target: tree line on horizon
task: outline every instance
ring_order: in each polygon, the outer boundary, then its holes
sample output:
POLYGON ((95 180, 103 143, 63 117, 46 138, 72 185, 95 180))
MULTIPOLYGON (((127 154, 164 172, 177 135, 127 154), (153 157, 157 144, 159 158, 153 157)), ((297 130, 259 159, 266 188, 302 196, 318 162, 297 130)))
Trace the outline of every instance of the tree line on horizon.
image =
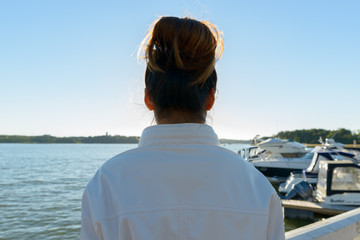
MULTIPOLYGON (((135 143, 135 144, 139 142, 139 137, 135 136, 107 135, 100 136, 78 137, 57 137, 49 135, 35 136, 9 135, 0 135, 0 143, 105 143, 135 143)), ((352 144, 355 139, 357 143, 360 143, 360 129, 356 132, 343 128, 336 130, 314 129, 307 129, 288 131, 281 131, 274 136, 283 139, 290 139, 301 143, 312 144, 318 144, 320 136, 324 140, 326 138, 330 138, 334 136, 335 141, 340 142, 344 144, 352 144)), ((220 143, 250 143, 252 140, 242 140, 220 139, 220 143)))
POLYGON ((297 142, 309 144, 319 144, 320 136, 324 142, 326 138, 331 138, 333 137, 335 141, 345 144, 353 144, 354 140, 356 140, 357 144, 360 142, 360 129, 356 132, 351 132, 353 131, 343 128, 336 130, 314 129, 306 129, 290 131, 281 131, 275 136, 282 139, 289 139, 293 140, 297 142))
POLYGON ((112 135, 82 137, 57 137, 49 135, 35 136, 8 135, 0 135, 0 143, 138 143, 139 137, 133 136, 124 136, 118 135, 110 136, 112 135))

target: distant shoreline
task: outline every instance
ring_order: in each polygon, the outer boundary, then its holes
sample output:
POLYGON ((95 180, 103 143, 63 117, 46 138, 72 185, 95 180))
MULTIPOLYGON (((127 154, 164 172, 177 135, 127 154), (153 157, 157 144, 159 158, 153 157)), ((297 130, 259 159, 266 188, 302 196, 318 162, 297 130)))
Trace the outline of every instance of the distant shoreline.
MULTIPOLYGON (((358 148, 360 140, 360 130, 354 131, 342 128, 336 130, 316 129, 305 129, 289 131, 283 131, 271 136, 273 137, 277 137, 281 139, 290 139, 308 146, 312 145, 316 145, 319 143, 319 139, 333 138, 338 142, 346 144, 346 147, 353 148, 358 148)), ((132 136, 110 135, 106 134, 101 136, 75 137, 57 137, 49 135, 35 136, 13 135, 0 135, 0 143, 103 143, 107 144, 112 143, 133 143, 135 144, 139 142, 140 136, 132 136)), ((252 144, 252 140, 219 139, 221 144, 252 144)), ((264 136, 263 139, 270 138, 264 136)))
MULTIPOLYGON (((140 137, 138 136, 105 135, 101 136, 77 137, 57 137, 49 135, 34 136, 14 135, 0 135, 0 143, 10 143, 33 144, 54 144, 58 143, 75 144, 138 144, 140 137)), ((223 139, 219 139, 221 144, 250 144, 252 140, 243 140, 223 139)))
POLYGON ((88 143, 90 144, 95 143, 101 143, 105 144, 114 143, 120 143, 124 144, 129 143, 138 143, 139 137, 135 136, 127 136, 113 135, 115 136, 107 135, 100 136, 78 137, 57 137, 49 135, 34 136, 14 135, 0 135, 0 143, 23 143, 27 144, 36 143, 40 144, 63 143, 75 144, 88 143))

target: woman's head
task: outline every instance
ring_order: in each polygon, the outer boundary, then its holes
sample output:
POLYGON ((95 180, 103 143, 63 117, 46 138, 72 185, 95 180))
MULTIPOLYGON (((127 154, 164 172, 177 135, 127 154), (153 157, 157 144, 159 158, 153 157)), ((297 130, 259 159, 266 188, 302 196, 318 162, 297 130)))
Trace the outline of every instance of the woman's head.
POLYGON ((162 17, 154 23, 148 34, 143 41, 145 48, 145 57, 147 61, 147 67, 145 75, 146 95, 146 103, 151 105, 154 110, 157 122, 171 118, 175 115, 179 115, 186 116, 188 122, 205 122, 206 112, 212 105, 214 92, 216 89, 217 77, 215 69, 215 61, 221 57, 223 46, 223 41, 221 33, 211 23, 204 21, 201 22, 190 18, 162 17))

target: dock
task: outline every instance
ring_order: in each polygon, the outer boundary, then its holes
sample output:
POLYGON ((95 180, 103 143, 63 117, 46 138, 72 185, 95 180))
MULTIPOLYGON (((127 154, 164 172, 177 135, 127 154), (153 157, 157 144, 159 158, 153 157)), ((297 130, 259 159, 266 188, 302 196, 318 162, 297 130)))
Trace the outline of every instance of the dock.
POLYGON ((329 205, 318 203, 299 200, 282 200, 282 203, 284 211, 284 217, 292 219, 296 218, 305 219, 312 219, 314 213, 328 216, 332 216, 340 214, 354 209, 358 207, 354 206, 333 205, 329 205))

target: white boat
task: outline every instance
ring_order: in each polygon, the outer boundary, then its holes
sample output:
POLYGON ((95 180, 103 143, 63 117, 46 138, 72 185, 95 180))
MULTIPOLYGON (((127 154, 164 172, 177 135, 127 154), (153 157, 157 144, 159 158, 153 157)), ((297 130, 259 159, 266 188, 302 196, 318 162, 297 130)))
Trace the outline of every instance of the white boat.
POLYGON ((316 186, 316 190, 314 191, 310 184, 304 181, 297 184, 293 188, 284 198, 287 199, 295 199, 316 201, 323 204, 332 205, 351 205, 360 206, 360 166, 352 161, 344 160, 340 161, 319 161, 319 169, 318 180, 316 186))
POLYGON ((303 181, 307 182, 315 187, 318 181, 319 165, 321 161, 340 161, 347 160, 352 162, 356 164, 359 162, 355 157, 355 155, 347 152, 335 150, 325 149, 314 149, 313 152, 309 153, 308 156, 313 155, 312 160, 308 168, 301 171, 291 172, 290 176, 286 180, 284 183, 280 183, 278 190, 281 193, 288 193, 293 189, 295 185, 303 181))
MULTIPOLYGON (((256 136, 253 141, 254 141, 255 145, 248 148, 244 148, 238 152, 243 158, 251 163, 271 181, 283 182, 289 176, 294 178, 303 180, 303 173, 298 173, 291 175, 291 172, 301 172, 309 167, 314 157, 319 157, 314 155, 316 152, 334 152, 336 151, 341 152, 342 156, 334 157, 338 160, 347 159, 356 159, 360 161, 360 152, 358 151, 345 149, 343 144, 335 141, 334 138, 335 134, 330 138, 326 138, 324 142, 320 136, 320 140, 321 146, 316 147, 310 151, 306 146, 294 141, 275 138, 271 138, 264 140, 256 136), (348 157, 344 155, 349 154, 348 157)), ((317 175, 317 172, 312 171, 308 171, 308 181, 316 184, 316 179, 309 173, 311 172, 317 175)), ((324 159, 332 160, 334 158, 332 157, 325 158, 322 154, 319 160, 324 159)))
POLYGON ((321 161, 320 166, 319 177, 315 194, 315 199, 319 202, 327 204, 346 205, 360 205, 360 166, 350 161, 341 161, 335 162, 321 161))
POLYGON ((356 159, 360 161, 360 153, 358 150, 348 149, 344 147, 345 145, 339 142, 337 142, 334 140, 334 136, 337 134, 335 134, 330 138, 326 138, 324 142, 320 136, 319 141, 321 144, 321 146, 315 147, 313 151, 313 152, 328 151, 340 151, 346 153, 353 154, 356 159))
POLYGON ((349 160, 355 163, 355 164, 360 163, 360 156, 359 151, 351 150, 344 148, 344 144, 336 142, 333 137, 337 134, 335 134, 330 138, 326 138, 324 142, 320 136, 319 143, 320 141, 321 145, 314 148, 311 152, 306 155, 307 158, 313 158, 308 168, 301 171, 292 172, 286 180, 285 182, 280 184, 278 190, 281 193, 287 193, 297 184, 302 181, 306 181, 315 187, 318 181, 319 165, 320 161, 324 160, 331 161, 336 161, 349 160))
POLYGON ((294 141, 275 138, 270 138, 265 140, 255 137, 254 141, 256 146, 254 146, 240 150, 239 153, 243 158, 251 163, 260 171, 266 176, 271 178, 278 177, 283 178, 289 176, 290 172, 297 171, 307 168, 311 162, 312 158, 306 157, 306 154, 310 152, 304 145, 294 141))

